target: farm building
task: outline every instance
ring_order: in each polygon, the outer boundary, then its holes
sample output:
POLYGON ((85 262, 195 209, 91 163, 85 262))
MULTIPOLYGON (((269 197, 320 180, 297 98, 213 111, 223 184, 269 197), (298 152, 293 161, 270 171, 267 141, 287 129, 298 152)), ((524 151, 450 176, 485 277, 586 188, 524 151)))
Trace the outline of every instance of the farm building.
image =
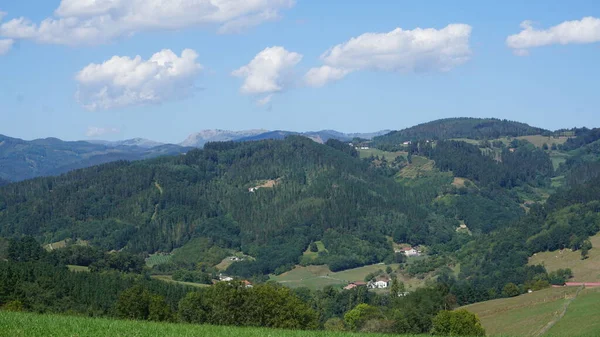
POLYGON ((378 277, 378 278, 374 280, 369 282, 367 285, 368 288, 373 289, 384 289, 388 287, 390 282, 389 278, 385 277, 378 277))
POLYGON ((358 281, 357 281, 349 284, 345 287, 342 289, 349 290, 362 286, 366 286, 367 284, 366 282, 358 281))
POLYGON ((225 282, 233 281, 233 278, 228 276, 226 276, 222 274, 219 275, 219 280, 225 282))
POLYGON ((416 256, 420 256, 421 252, 415 248, 411 247, 405 247, 398 250, 395 250, 395 252, 404 254, 405 256, 409 257, 416 256))

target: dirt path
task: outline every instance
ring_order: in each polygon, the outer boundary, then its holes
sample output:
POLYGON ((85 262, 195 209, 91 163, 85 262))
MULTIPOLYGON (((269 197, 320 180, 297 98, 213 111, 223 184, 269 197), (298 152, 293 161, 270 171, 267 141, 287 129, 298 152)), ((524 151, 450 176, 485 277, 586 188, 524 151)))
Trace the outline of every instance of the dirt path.
POLYGON ((543 335, 547 332, 559 321, 563 318, 566 313, 569 306, 577 297, 581 291, 585 288, 582 285, 577 291, 573 297, 566 302, 562 311, 558 317, 551 321, 545 326, 537 333, 533 337, 538 337, 543 335))

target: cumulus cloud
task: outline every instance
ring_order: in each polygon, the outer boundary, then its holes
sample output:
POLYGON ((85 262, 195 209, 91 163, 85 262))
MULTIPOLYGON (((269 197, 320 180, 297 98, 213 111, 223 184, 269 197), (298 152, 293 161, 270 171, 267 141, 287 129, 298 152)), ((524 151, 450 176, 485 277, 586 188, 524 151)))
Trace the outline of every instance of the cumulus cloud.
POLYGON ((416 28, 412 30, 406 30, 398 28, 386 33, 366 33, 331 48, 322 55, 321 59, 326 66, 318 68, 312 68, 305 76, 306 84, 314 86, 322 86, 328 82, 341 79, 350 72, 362 70, 405 72, 447 71, 468 61, 471 55, 469 42, 472 27, 465 24, 451 24, 441 29, 427 28, 416 28))
POLYGON ((140 55, 133 58, 125 56, 115 56, 101 64, 90 64, 80 71, 75 78, 80 85, 76 96, 81 104, 86 108, 90 110, 119 108, 136 105, 156 104, 171 100, 185 98, 193 94, 195 89, 194 82, 196 75, 202 70, 202 65, 196 62, 198 55, 194 50, 186 49, 178 56, 170 50, 166 49, 154 54, 149 60, 143 60, 140 55))
POLYGON ((3 55, 9 52, 11 49, 14 43, 14 40, 10 39, 2 39, 4 40, 0 40, 0 55, 3 55))
POLYGON ((244 78, 244 82, 241 88, 241 92, 245 94, 269 94, 282 91, 290 80, 293 69, 302 59, 302 55, 294 52, 288 52, 285 48, 278 46, 274 46, 265 49, 257 54, 250 63, 232 72, 233 76, 244 78))
POLYGON ((238 32, 261 23, 278 19, 280 11, 294 6, 295 0, 151 0, 62 0, 54 15, 37 23, 23 17, 13 19, 0 26, 0 35, 14 39, 31 39, 41 43, 72 45, 80 45, 104 43, 119 37, 126 36, 144 31, 176 29, 205 25, 220 25, 219 32, 224 33, 238 32))
POLYGON ((110 128, 92 127, 88 127, 87 131, 86 132, 86 136, 90 138, 103 136, 106 135, 112 134, 116 134, 120 133, 120 130, 116 128, 110 128))
POLYGON ((313 68, 309 70, 306 74, 304 78, 306 84, 310 86, 316 87, 320 87, 331 81, 336 81, 341 79, 352 71, 349 69, 343 69, 331 67, 326 65, 317 68, 313 68))
POLYGON ((508 36, 506 42, 508 47, 514 49, 515 54, 521 56, 528 55, 527 49, 555 44, 559 44, 563 45, 570 44, 582 44, 600 42, 600 19, 593 17, 585 17, 580 20, 566 21, 547 29, 535 29, 531 20, 523 21, 520 25, 522 29, 520 33, 508 36))

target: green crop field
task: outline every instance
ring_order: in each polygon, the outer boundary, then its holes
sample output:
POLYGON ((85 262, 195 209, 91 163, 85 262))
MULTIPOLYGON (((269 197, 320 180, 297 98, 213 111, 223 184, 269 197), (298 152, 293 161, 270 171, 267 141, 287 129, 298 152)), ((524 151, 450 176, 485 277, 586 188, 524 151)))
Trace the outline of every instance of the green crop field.
POLYGON ((549 273, 558 269, 570 268, 573 273, 573 278, 569 281, 582 282, 600 282, 600 234, 598 234, 589 238, 593 247, 589 252, 589 256, 586 260, 581 260, 580 251, 572 251, 569 249, 565 249, 557 251, 536 253, 529 260, 530 265, 543 264, 549 273))
POLYGON ((156 265, 167 263, 171 260, 172 256, 173 255, 167 254, 152 254, 145 260, 148 267, 152 267, 156 265))
MULTIPOLYGON (((224 336, 249 337, 337 337, 348 336, 348 332, 308 331, 297 331, 256 328, 250 328, 198 325, 148 322, 77 317, 54 315, 42 315, 30 313, 24 313, 4 312, 0 311, 0 336, 21 337, 44 337, 51 336, 58 337, 75 336, 98 337, 117 337, 121 336, 134 337, 156 336, 173 337, 209 336, 214 337, 224 336)), ((355 333, 353 337, 366 337, 389 336, 389 335, 355 333)), ((416 335, 395 335, 399 337, 419 337, 416 335)))

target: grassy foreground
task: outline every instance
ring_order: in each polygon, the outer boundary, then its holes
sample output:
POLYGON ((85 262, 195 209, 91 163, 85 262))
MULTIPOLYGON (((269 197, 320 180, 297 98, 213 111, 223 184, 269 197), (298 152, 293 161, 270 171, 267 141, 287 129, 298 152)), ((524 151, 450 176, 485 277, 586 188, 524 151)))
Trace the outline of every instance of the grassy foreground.
MULTIPOLYGON (((318 331, 294 331, 258 328, 223 327, 219 326, 180 324, 160 323, 118 320, 77 317, 54 315, 41 315, 30 313, 24 313, 4 312, 0 311, 0 336, 23 337, 65 337, 69 336, 104 337, 116 337, 120 336, 135 337, 149 336, 180 337, 205 336, 217 337, 221 336, 234 337, 334 337, 348 336, 349 333, 318 331)), ((350 334, 356 337, 365 337, 390 336, 375 334, 358 334, 350 334)), ((406 337, 419 337, 416 335, 402 335, 406 337)))
POLYGON ((598 318, 600 314, 600 288, 594 288, 581 290, 577 287, 563 287, 561 288, 550 288, 511 298, 498 299, 469 305, 462 308, 477 314, 481 320, 483 326, 489 336, 571 337, 585 337, 600 336, 600 322, 598 318))

